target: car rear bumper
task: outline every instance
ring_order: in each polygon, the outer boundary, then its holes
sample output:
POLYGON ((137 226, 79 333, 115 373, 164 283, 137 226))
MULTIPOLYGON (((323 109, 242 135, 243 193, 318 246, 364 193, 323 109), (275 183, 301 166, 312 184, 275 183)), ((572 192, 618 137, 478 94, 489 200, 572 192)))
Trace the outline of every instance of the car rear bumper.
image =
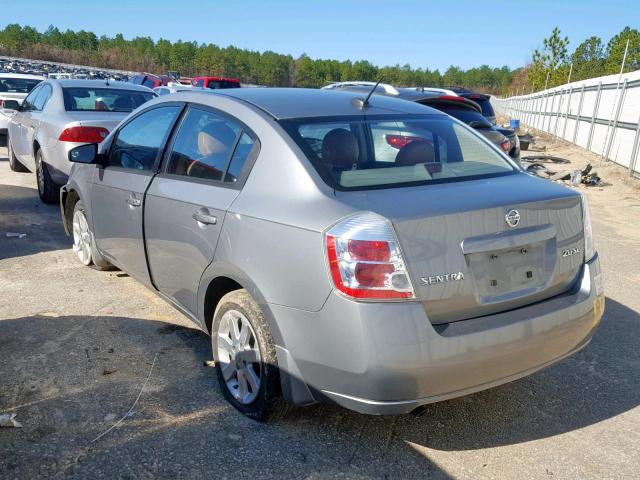
POLYGON ((284 383, 293 383, 296 388, 285 385, 285 395, 293 390, 292 400, 298 403, 313 401, 328 401, 362 413, 377 414, 396 414, 409 412, 422 405, 468 394, 515 380, 561 360, 582 348, 589 342, 601 318, 604 307, 598 256, 584 266, 582 277, 571 291, 539 303, 508 312, 436 326, 431 325, 420 302, 388 303, 372 303, 354 302, 332 293, 320 312, 310 313, 270 304, 271 311, 277 321, 284 345, 278 348, 279 361, 284 365, 284 383), (313 399, 305 398, 304 391, 313 399))

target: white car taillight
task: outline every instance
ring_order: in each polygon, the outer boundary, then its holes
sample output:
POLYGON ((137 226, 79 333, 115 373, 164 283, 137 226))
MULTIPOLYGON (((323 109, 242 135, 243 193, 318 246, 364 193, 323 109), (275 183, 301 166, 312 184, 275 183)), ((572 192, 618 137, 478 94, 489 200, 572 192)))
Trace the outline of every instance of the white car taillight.
POLYGON ((584 249, 585 259, 585 263, 592 259, 595 254, 595 249, 594 245, 592 227, 588 203, 583 193, 581 200, 583 219, 585 248, 584 249))
POLYGON ((403 299, 413 299, 415 295, 400 249, 393 227, 388 220, 372 212, 363 212, 347 218, 330 228, 326 233, 326 247, 330 271, 335 287, 344 294, 352 298, 376 300, 403 299))

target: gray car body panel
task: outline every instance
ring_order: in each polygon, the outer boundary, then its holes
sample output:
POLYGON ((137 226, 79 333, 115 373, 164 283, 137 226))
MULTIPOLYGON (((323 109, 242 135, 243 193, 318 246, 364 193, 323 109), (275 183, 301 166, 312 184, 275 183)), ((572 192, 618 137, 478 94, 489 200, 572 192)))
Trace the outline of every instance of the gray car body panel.
MULTIPOLYGON (((514 167, 514 174, 499 177, 411 187, 337 193, 325 183, 298 147, 275 118, 351 115, 359 111, 352 103, 354 94, 313 90, 240 89, 227 92, 182 92, 146 103, 141 112, 170 101, 199 104, 225 112, 249 127, 260 140, 261 150, 244 185, 238 190, 155 173, 143 202, 145 224, 140 216, 140 231, 122 233, 132 244, 129 258, 117 265, 135 275, 184 312, 204 329, 207 325, 205 302, 208 286, 219 277, 231 278, 246 289, 261 307, 274 335, 285 396, 299 405, 326 400, 366 413, 402 413, 430 402, 474 391, 514 379, 559 360, 587 343, 602 314, 594 306, 601 280, 597 256, 584 265, 584 255, 559 259, 561 249, 584 246, 580 196, 570 189, 528 176, 494 146, 490 147, 514 167), (371 211, 390 219, 396 231, 416 292, 416 300, 390 302, 349 300, 334 289, 325 256, 324 231, 342 219, 361 211, 371 211), (525 290, 508 285, 501 298, 484 295, 473 281, 495 272, 473 257, 541 243, 536 255, 544 256, 543 282, 525 290), (459 270, 465 274, 461 282, 426 287, 420 284, 420 277, 459 270), (198 226, 190 215, 202 206, 213 210, 219 218, 214 228, 198 226), (514 207, 521 211, 521 223, 515 228, 506 226, 504 214, 514 207), (152 269, 149 278, 139 273, 147 256, 152 269)), ((66 190, 76 190, 85 203, 90 224, 97 233, 102 224, 118 221, 119 214, 93 195, 94 183, 110 169, 78 164, 73 168, 66 190)), ((445 115, 413 102, 376 97, 370 110, 376 114, 415 113, 445 115)), ((529 267, 510 254, 505 267, 529 267)), ((114 134, 99 147, 106 153, 114 134)), ((102 252, 105 240, 97 234, 97 247, 102 252)), ((132 185, 122 180, 123 196, 132 185)))

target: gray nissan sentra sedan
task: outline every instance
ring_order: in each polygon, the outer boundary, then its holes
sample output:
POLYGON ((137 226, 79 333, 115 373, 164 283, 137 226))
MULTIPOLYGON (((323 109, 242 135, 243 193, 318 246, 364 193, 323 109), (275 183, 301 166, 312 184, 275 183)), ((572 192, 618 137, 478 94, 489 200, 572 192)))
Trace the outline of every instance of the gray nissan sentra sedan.
POLYGON ((219 93, 187 92, 152 100, 133 113, 99 145, 81 145, 68 153, 75 165, 61 193, 62 218, 81 263, 99 268, 117 266, 146 285, 210 333, 218 378, 226 398, 242 413, 261 421, 278 418, 291 406, 329 401, 366 414, 407 413, 422 405, 475 392, 520 378, 573 354, 588 343, 604 312, 601 274, 585 200, 570 188, 527 175, 510 159, 473 130, 449 116, 413 102, 377 96, 367 102, 359 93, 296 89, 235 89, 219 93))

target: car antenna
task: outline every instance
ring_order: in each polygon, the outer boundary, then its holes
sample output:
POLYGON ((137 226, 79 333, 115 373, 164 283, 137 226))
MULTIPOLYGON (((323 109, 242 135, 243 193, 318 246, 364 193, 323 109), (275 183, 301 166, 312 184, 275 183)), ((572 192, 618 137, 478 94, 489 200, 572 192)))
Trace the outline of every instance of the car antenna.
POLYGON ((382 81, 383 77, 380 77, 380 78, 370 91, 365 99, 357 98, 355 98, 352 102, 356 107, 362 110, 369 107, 369 100, 376 89, 382 81))
POLYGON ((106 86, 110 86, 109 81, 109 80, 107 77, 105 80, 106 86))

